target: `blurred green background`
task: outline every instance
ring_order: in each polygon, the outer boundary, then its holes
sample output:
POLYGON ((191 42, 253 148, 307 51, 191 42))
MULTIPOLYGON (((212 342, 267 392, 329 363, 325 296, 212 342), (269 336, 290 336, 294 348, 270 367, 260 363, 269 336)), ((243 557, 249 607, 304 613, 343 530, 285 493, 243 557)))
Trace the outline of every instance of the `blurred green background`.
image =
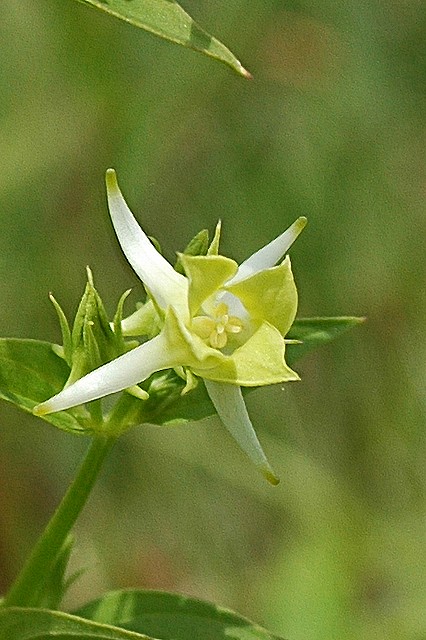
MULTIPOLYGON (((300 362, 301 383, 257 391, 249 397, 250 412, 268 456, 282 478, 278 488, 268 487, 216 421, 170 429, 147 427, 128 433, 117 445, 79 523, 73 566, 89 568, 67 599, 70 608, 108 589, 131 586, 176 590, 230 606, 290 640, 420 639, 426 637, 426 602, 425 281, 426 16, 423 0, 222 1, 188 0, 183 5, 200 24, 231 47, 255 77, 249 83, 217 62, 160 40, 75 2, 3 0, 0 27, 0 335, 59 340, 59 328, 47 295, 51 290, 71 317, 84 287, 86 263, 92 267, 98 288, 111 312, 123 289, 134 287, 128 311, 141 295, 141 286, 120 252, 109 223, 104 195, 104 170, 114 166, 128 202, 148 232, 156 236, 170 260, 202 226, 212 229, 220 216, 224 223, 223 252, 240 260, 277 235, 299 215, 307 215, 310 224, 290 253, 300 292, 300 315, 366 315, 369 322, 300 362)), ((87 444, 3 404, 0 408, 0 589, 4 591, 60 498, 87 444)))

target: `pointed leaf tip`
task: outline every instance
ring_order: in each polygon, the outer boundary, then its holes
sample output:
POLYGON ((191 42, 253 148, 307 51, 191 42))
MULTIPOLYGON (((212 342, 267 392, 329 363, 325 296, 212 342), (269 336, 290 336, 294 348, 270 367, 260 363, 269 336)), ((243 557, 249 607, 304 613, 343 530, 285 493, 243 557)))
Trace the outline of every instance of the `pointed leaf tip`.
POLYGON ((241 75, 245 78, 249 80, 253 80, 253 75, 245 68, 241 65, 240 68, 241 75))
POLYGON ((250 74, 242 65, 235 55, 224 44, 201 28, 176 0, 136 0, 132 2, 125 0, 78 0, 83 3, 101 10, 108 14, 171 42, 198 51, 223 63, 230 67, 242 77, 249 78, 250 74))

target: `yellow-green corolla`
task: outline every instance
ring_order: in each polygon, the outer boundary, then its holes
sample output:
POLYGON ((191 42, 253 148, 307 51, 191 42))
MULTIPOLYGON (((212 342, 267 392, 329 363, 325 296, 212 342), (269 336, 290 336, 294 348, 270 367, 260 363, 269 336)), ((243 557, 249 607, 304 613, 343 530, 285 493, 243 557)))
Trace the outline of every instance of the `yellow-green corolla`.
MULTIPOLYGON (((240 386, 253 387, 298 380, 298 376, 285 362, 285 337, 295 318, 297 306, 297 293, 288 256, 279 262, 306 224, 306 218, 300 218, 280 236, 245 260, 240 266, 234 261, 218 254, 220 225, 206 256, 179 255, 186 275, 179 274, 157 250, 135 220, 121 193, 113 170, 108 170, 106 179, 109 209, 118 240, 129 262, 142 281, 152 302, 152 310, 157 316, 158 333, 139 346, 89 373, 34 409, 34 413, 41 415, 67 409, 134 386, 158 371, 173 368, 186 372, 189 386, 192 374, 201 378, 221 420, 243 449, 272 484, 278 482, 259 443, 246 409, 240 386)), ((135 323, 123 320, 123 329, 135 323)))

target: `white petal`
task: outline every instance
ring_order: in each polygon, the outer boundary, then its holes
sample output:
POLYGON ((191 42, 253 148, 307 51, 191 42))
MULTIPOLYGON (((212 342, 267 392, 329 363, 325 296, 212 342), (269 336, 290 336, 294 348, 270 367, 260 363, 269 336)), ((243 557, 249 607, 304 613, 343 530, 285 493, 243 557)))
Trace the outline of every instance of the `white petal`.
POLYGON ((274 266, 284 255, 306 225, 307 221, 306 217, 300 217, 282 234, 253 254, 240 265, 238 270, 234 277, 227 282, 227 285, 233 284, 246 278, 255 273, 274 266))
POLYGON ((260 444, 249 417, 243 397, 239 386, 226 383, 221 383, 208 380, 204 380, 207 391, 220 418, 224 425, 243 450, 260 470, 269 482, 273 484, 278 484, 279 480, 269 464, 260 444))
POLYGON ((105 396, 123 390, 147 379, 152 373, 175 366, 175 362, 171 362, 170 344, 160 335, 89 373, 64 389, 59 393, 36 407, 33 412, 37 415, 42 415, 67 409, 105 396))
POLYGON ((187 294, 188 286, 187 279, 176 271, 155 248, 134 217, 127 205, 118 186, 114 169, 109 169, 106 174, 107 194, 110 213, 113 225, 122 249, 131 266, 160 306, 165 309, 170 305, 180 309, 187 304, 187 294))

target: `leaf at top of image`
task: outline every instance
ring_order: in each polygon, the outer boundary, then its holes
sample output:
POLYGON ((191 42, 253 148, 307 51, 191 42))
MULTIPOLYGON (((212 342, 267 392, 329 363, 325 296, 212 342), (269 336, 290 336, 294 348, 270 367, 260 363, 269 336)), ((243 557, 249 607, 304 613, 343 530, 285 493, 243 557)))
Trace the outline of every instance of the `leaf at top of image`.
POLYGON ((251 74, 246 70, 235 56, 225 45, 202 29, 180 5, 174 0, 77 0, 87 5, 94 7, 167 40, 203 53, 222 62, 230 67, 240 75, 246 78, 251 78, 251 74))

